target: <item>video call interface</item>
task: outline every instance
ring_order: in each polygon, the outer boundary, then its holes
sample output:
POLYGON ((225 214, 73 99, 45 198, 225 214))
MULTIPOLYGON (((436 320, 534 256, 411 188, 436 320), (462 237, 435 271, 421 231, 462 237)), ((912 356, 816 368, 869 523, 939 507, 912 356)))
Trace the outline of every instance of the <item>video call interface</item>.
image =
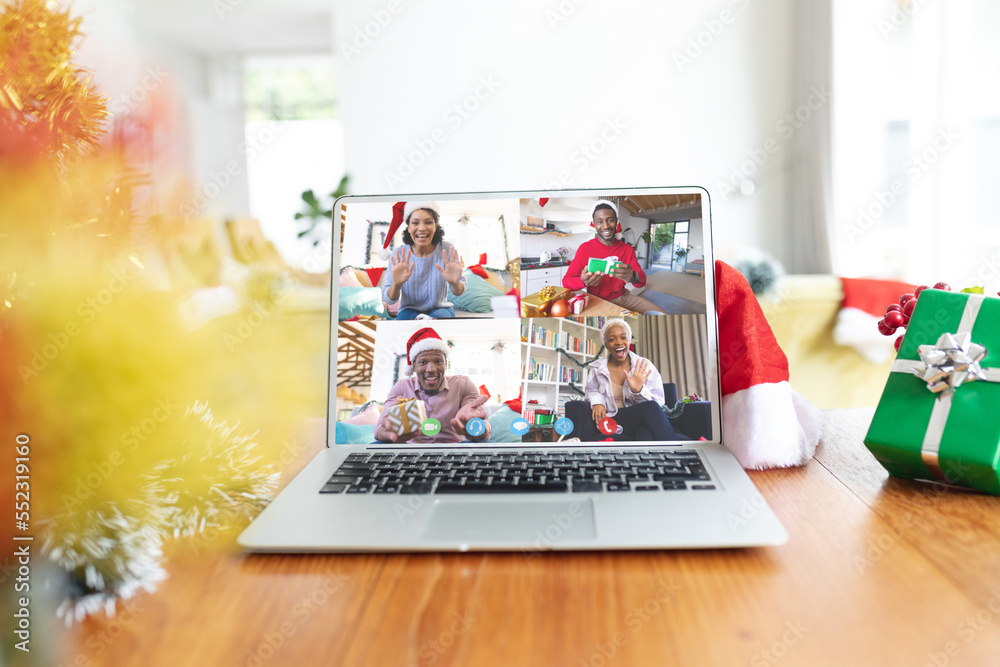
POLYGON ((337 280, 336 396, 330 410, 338 444, 396 443, 471 446, 498 443, 611 443, 689 441, 713 438, 705 263, 707 254, 701 194, 645 190, 540 198, 401 201, 342 200, 334 213, 335 239, 340 234, 339 276, 337 280))

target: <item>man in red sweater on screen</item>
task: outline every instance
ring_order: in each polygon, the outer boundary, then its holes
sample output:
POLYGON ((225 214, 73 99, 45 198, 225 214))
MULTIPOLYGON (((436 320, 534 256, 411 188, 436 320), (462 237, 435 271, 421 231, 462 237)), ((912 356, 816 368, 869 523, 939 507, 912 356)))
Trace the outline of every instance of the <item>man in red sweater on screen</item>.
POLYGON ((625 309, 648 315, 664 315, 657 305, 643 298, 629 294, 624 288, 628 282, 639 288, 645 285, 646 277, 639 264, 632 247, 615 236, 620 230, 617 206, 610 201, 598 200, 592 210, 592 225, 595 229, 596 237, 580 245, 562 281, 564 287, 575 290, 585 290, 591 294, 620 306, 625 309), (619 263, 608 273, 590 272, 586 269, 591 258, 602 259, 616 255, 619 263))

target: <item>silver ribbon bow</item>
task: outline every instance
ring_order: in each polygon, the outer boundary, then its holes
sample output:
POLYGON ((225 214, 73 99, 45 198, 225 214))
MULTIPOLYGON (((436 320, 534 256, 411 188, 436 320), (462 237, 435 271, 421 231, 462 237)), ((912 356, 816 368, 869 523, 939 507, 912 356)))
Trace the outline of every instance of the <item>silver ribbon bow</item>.
POLYGON ((971 332, 967 331, 953 334, 949 333, 942 334, 935 345, 919 345, 918 354, 924 365, 922 369, 918 367, 910 371, 922 378, 927 384, 927 389, 933 393, 952 393, 965 382, 988 379, 979 362, 988 354, 985 347, 971 341, 971 332))
POLYGON ((941 443, 956 389, 964 383, 979 380, 1000 384, 1000 367, 983 368, 980 363, 987 354, 986 348, 971 341, 971 334, 985 297, 977 294, 969 294, 956 333, 946 333, 940 336, 936 345, 918 345, 918 353, 920 360, 898 359, 893 363, 892 372, 911 373, 926 381, 928 390, 937 395, 921 447, 921 458, 934 478, 940 481, 949 482, 940 467, 939 454, 941 443))

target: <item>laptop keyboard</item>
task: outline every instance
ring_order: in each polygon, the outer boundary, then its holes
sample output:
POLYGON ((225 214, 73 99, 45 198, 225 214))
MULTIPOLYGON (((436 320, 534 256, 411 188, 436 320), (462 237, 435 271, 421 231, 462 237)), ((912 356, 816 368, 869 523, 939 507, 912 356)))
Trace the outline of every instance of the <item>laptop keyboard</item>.
POLYGON ((358 453, 349 455, 319 492, 327 493, 426 494, 540 493, 595 493, 687 490, 712 490, 716 487, 697 451, 688 449, 665 451, 581 451, 526 451, 516 452, 452 451, 437 453, 358 453))

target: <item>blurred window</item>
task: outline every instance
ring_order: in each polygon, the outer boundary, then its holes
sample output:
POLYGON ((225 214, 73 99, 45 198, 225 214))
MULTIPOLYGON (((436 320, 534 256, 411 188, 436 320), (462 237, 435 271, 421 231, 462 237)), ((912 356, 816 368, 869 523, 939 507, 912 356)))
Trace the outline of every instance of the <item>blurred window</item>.
POLYGON ((333 201, 331 196, 344 173, 343 131, 337 108, 337 81, 335 60, 328 56, 248 57, 244 64, 244 97, 246 113, 247 168, 251 216, 259 220, 264 232, 289 264, 309 271, 320 272, 329 269, 331 252, 329 242, 332 226, 328 215, 295 219, 296 213, 309 213, 310 209, 302 198, 303 191, 312 190, 317 199, 319 212, 329 210, 333 201))
POLYGON ((843 276, 878 275, 923 283, 943 280, 958 286, 1000 282, 1000 235, 1000 211, 991 196, 1000 175, 1000 25, 1000 3, 989 0, 944 3, 927 0, 838 0, 834 1, 833 93, 834 270, 843 276))

